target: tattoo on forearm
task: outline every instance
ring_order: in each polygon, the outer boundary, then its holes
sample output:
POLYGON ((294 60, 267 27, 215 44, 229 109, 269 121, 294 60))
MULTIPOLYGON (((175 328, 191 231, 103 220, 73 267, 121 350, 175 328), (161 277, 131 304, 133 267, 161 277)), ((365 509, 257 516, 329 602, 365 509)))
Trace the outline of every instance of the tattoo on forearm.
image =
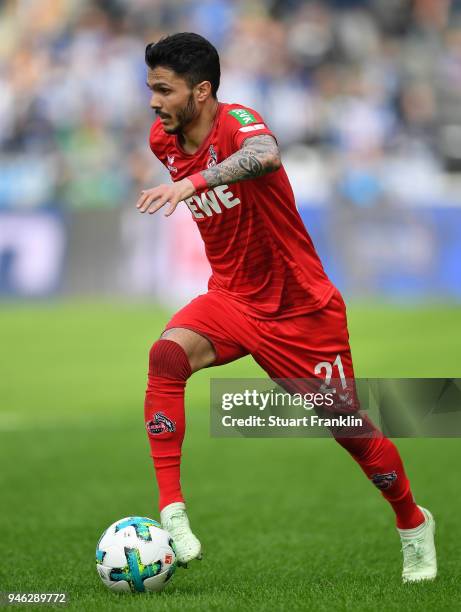
POLYGON ((268 135, 263 135, 250 138, 245 141, 241 149, 240 149, 217 165, 202 172, 202 173, 209 187, 214 187, 224 184, 228 184, 259 177, 279 169, 281 165, 280 154, 277 144, 272 136, 268 135))
POLYGON ((260 176, 264 173, 263 170, 263 166, 261 162, 253 155, 248 155, 250 156, 242 158, 237 162, 242 170, 248 173, 249 176, 260 176))

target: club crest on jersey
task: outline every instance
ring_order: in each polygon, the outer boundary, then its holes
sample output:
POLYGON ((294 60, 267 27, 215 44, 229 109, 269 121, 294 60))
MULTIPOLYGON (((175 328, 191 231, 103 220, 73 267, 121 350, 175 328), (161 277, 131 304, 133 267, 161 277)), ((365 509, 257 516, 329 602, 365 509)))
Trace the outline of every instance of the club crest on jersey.
POLYGON ((391 472, 382 474, 377 474, 373 475, 371 479, 373 483, 378 489, 383 490, 390 488, 393 482, 397 480, 397 475, 395 470, 391 472))
POLYGON ((168 432, 175 432, 176 430, 174 422, 167 417, 161 412, 154 413, 154 418, 147 422, 146 423, 146 427, 149 434, 156 435, 168 432))
POLYGON ((175 156, 173 155, 167 155, 167 168, 170 172, 171 173, 177 173, 178 171, 178 169, 174 166, 175 156))
POLYGON ((217 153, 212 143, 209 148, 209 157, 207 163, 207 168, 209 168, 213 167, 217 165, 217 153))

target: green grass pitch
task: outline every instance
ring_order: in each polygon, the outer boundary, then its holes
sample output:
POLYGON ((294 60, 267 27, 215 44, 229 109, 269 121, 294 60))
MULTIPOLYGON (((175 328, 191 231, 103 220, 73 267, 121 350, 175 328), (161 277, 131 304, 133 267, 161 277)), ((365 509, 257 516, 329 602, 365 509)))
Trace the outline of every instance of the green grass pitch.
MULTIPOLYGON (((400 582, 401 556, 391 510, 348 455, 330 439, 216 439, 209 436, 208 380, 210 376, 258 376, 262 372, 248 359, 194 375, 188 387, 188 430, 184 447, 183 482, 192 524, 204 547, 204 560, 178 572, 164 592, 156 595, 115 595, 105 590, 95 571, 94 549, 100 534, 111 522, 129 514, 158 517, 153 471, 142 417, 148 347, 160 332, 168 314, 149 305, 78 303, 9 305, 0 309, 0 480, 1 536, 0 591, 43 592, 69 592, 71 610, 195 611, 261 610, 452 610, 460 607, 459 552, 461 540, 459 466, 461 443, 455 439, 398 441, 418 501, 431 509, 436 517, 440 575, 434 583, 402 586, 400 582)), ((357 376, 460 376, 460 308, 450 307, 401 308, 393 306, 349 306, 350 331, 357 376)))

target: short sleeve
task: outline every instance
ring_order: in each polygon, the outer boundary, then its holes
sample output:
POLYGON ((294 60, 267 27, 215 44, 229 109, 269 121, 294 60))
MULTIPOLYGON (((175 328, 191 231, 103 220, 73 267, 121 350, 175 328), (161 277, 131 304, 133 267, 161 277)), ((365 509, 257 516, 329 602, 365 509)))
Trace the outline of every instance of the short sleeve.
POLYGON ((233 151, 240 149, 244 141, 249 138, 254 136, 266 134, 270 135, 275 138, 275 136, 266 124, 262 117, 255 111, 247 107, 234 105, 226 110, 226 125, 231 137, 233 151))

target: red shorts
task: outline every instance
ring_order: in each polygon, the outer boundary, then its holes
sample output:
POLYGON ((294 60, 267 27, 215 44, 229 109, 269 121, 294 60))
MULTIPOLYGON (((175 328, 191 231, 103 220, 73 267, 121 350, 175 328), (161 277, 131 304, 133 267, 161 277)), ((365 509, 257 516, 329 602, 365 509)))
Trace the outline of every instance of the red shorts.
POLYGON ((206 294, 200 295, 175 314, 165 328, 187 328, 207 338, 213 344, 216 354, 216 360, 213 365, 221 365, 250 354, 272 379, 313 379, 324 378, 329 374, 334 380, 343 377, 353 379, 354 375, 347 328, 346 307, 339 291, 335 290, 329 302, 320 310, 304 315, 274 320, 263 320, 254 318, 240 311, 237 304, 217 291, 211 290, 206 294))

